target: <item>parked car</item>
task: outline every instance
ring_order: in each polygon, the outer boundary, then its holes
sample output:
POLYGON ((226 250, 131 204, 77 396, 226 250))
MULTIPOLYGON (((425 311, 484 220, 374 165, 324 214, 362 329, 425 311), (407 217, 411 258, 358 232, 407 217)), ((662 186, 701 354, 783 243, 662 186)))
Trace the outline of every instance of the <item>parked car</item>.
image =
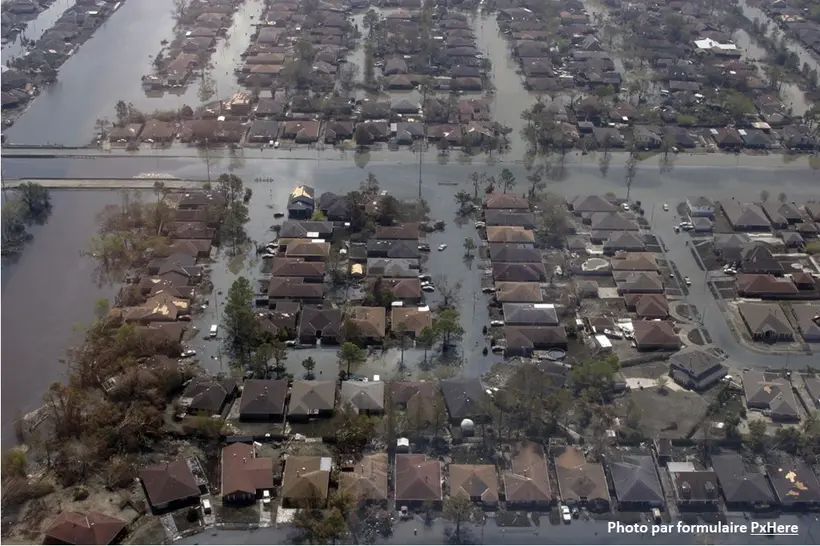
POLYGON ((668 211, 669 209, 669 205, 666 203, 663 204, 663 209, 664 211, 668 211))
POLYGON ((445 243, 443 243, 439 245, 438 248, 439 251, 442 251, 446 249, 448 245, 445 243))
POLYGON ((505 324, 503 320, 492 320, 490 323, 491 326, 495 327, 504 326, 504 324, 505 324))
POLYGON ((689 277, 685 277, 684 280, 684 281, 687 286, 691 286, 691 281, 689 277))
POLYGON ((622 205, 623 210, 626 212, 630 211, 630 207, 629 203, 625 202, 622 205))
POLYGON ((568 506, 561 504, 559 509, 561 516, 563 522, 567 524, 571 523, 572 519, 570 508, 568 506))
POLYGON ((210 515, 212 512, 212 508, 211 503, 209 499, 202 499, 201 504, 203 511, 204 515, 210 515))
POLYGON ((494 287, 484 287, 483 289, 482 287, 482 292, 484 293, 491 294, 496 292, 494 291, 496 291, 494 287))
POLYGON ((418 250, 424 252, 428 252, 431 250, 429 245, 427 244, 422 244, 418 245, 418 250))
POLYGON ((263 505, 264 507, 268 508, 270 507, 271 499, 270 491, 268 490, 264 490, 262 499, 263 505))
POLYGON ((181 358, 189 358, 197 355, 196 350, 192 349, 187 349, 181 352, 181 358))
POLYGON ((435 291, 435 287, 431 284, 427 283, 421 285, 421 287, 422 291, 427 292, 433 292, 435 291))

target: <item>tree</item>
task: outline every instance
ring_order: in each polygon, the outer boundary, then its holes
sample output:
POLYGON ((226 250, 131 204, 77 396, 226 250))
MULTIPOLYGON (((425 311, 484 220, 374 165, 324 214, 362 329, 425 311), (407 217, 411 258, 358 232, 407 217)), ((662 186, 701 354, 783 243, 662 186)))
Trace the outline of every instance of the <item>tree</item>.
POLYGON ((366 360, 366 354, 364 350, 354 343, 350 342, 344 342, 337 354, 339 360, 342 365, 346 366, 346 378, 350 377, 352 368, 361 364, 366 360))
POLYGON ((630 202, 631 190, 632 184, 637 173, 638 163, 637 159, 634 154, 631 154, 626 163, 626 167, 625 174, 627 186, 627 191, 626 198, 627 202, 630 202))
POLYGON ((342 91, 348 93, 353 89, 360 70, 359 66, 353 63, 344 63, 340 70, 339 81, 342 91))
POLYGON ((354 410, 351 406, 347 404, 339 413, 339 422, 335 429, 336 442, 335 447, 342 459, 356 459, 375 436, 376 430, 376 420, 369 416, 354 410))
POLYGON ((535 169, 526 176, 527 180, 530 186, 529 189, 529 194, 530 198, 534 198, 537 192, 542 191, 546 188, 546 184, 543 180, 543 176, 545 169, 545 165, 538 165, 535 169))
POLYGON ((31 182, 26 182, 15 188, 20 200, 24 206, 24 211, 27 218, 32 219, 39 219, 50 211, 52 207, 49 190, 39 184, 31 182))
POLYGON ((272 345, 271 357, 274 359, 274 366, 272 370, 274 374, 274 378, 280 380, 286 378, 286 369, 285 365, 288 353, 286 345, 281 340, 276 340, 272 345))
POLYGON ((434 329, 442 341, 442 347, 443 351, 447 351, 453 344, 461 339, 465 332, 461 325, 458 312, 454 309, 447 308, 441 311, 438 317, 434 323, 434 329))
POLYGON ((203 69, 197 95, 198 98, 201 103, 208 103, 213 98, 216 93, 216 85, 212 76, 203 69))
POLYGON ((723 107, 734 122, 741 122, 749 114, 753 113, 755 109, 754 105, 750 99, 738 92, 733 90, 725 92, 723 99, 723 107))
POLYGON ((418 345, 422 347, 424 351, 424 362, 427 363, 427 357, 428 351, 432 348, 435 343, 437 336, 436 331, 430 326, 425 326, 420 332, 417 341, 418 345))
POLYGON ((11 449, 4 452, 2 456, 2 472, 4 480, 13 477, 26 478, 27 474, 28 463, 27 458, 25 453, 19 449, 11 449))
POLYGON ((503 189, 503 193, 507 193, 507 191, 515 186, 516 181, 514 176, 510 170, 504 167, 500 174, 500 181, 502 185, 503 189))
POLYGON ((378 195, 380 191, 380 187, 378 179, 372 172, 369 172, 366 179, 360 184, 360 192, 365 196, 370 197, 378 195))
POLYGON ((454 197, 456 201, 459 205, 459 210, 460 212, 468 210, 473 201, 473 197, 467 192, 461 189, 454 197))
POLYGON ((241 201, 231 201, 225 211, 219 228, 220 241, 229 241, 233 254, 237 253, 240 246, 248 241, 248 237, 245 229, 245 225, 249 220, 249 214, 248 207, 241 201))
POLYGON ((225 200, 227 204, 229 204, 234 201, 240 200, 243 195, 244 184, 241 178, 231 173, 223 173, 218 177, 216 190, 225 200))
POLYGON ((474 238, 470 237, 466 237, 463 244, 464 249, 466 257, 471 258, 473 257, 476 248, 476 244, 474 238))
POLYGON ((770 196, 769 192, 766 190, 762 190, 759 195, 760 199, 760 201, 764 203, 767 202, 770 196))
POLYGON ((656 380, 656 384, 660 391, 660 392, 665 393, 668 382, 669 379, 667 375, 660 375, 656 380))
POLYGON ((555 194, 549 193, 539 194, 536 204, 540 212, 538 230, 540 234, 546 237, 548 243, 553 246, 559 247, 563 246, 565 237, 571 231, 571 225, 569 220, 566 206, 563 198, 555 194))
POLYGON ((269 379, 269 360, 273 357, 274 349, 270 343, 263 343, 257 347, 254 353, 252 361, 252 369, 258 378, 265 379, 269 379))
POLYGON ((123 126, 127 123, 129 115, 129 109, 127 103, 123 100, 118 100, 115 105, 115 113, 117 120, 118 125, 123 126))
POLYGON ((240 277, 230 286, 223 312, 223 328, 226 334, 226 339, 232 354, 236 356, 245 368, 250 363, 250 357, 258 338, 259 327, 253 307, 254 292, 250 282, 246 277, 240 277))
POLYGON ((361 123, 356 126, 354 137, 356 145, 360 148, 364 148, 372 144, 373 140, 373 136, 365 123, 361 123))
POLYGON ((371 34, 374 28, 379 21, 380 17, 377 11, 371 8, 365 14, 363 18, 363 25, 368 32, 369 36, 371 34))
POLYGON ((305 371, 305 379, 311 380, 315 378, 314 371, 316 364, 315 360, 311 357, 307 357, 309 358, 304 359, 301 364, 305 371))
POLYGON ((172 16, 174 21, 177 26, 181 24, 184 19, 190 4, 190 0, 173 0, 172 5, 172 16))
POLYGON ((778 195, 778 201, 782 203, 784 203, 786 202, 788 198, 786 193, 784 192, 780 192, 778 195))
POLYGON ((748 425, 748 433, 747 440, 752 450, 757 453, 761 453, 764 449, 765 445, 767 428, 765 422, 762 420, 752 420, 748 425))
POLYGON ((480 186, 486 182, 487 178, 485 173, 474 172, 469 175, 469 180, 473 183, 474 193, 473 199, 478 199, 480 186))
POLYGON ((469 497, 459 494, 449 496, 445 501, 443 508, 445 518, 455 524, 454 537, 454 542, 458 544, 462 542, 462 523, 469 521, 471 517, 474 507, 469 497))

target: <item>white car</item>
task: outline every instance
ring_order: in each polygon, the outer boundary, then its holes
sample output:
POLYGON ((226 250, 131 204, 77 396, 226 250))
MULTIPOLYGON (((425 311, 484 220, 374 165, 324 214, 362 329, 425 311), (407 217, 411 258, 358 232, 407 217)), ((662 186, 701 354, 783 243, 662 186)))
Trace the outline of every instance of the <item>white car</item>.
POLYGON ((503 326, 505 324, 503 320, 492 320, 490 324, 490 325, 494 327, 503 326))
POLYGON ((418 245, 418 250, 424 252, 429 252, 430 250, 430 246, 427 244, 422 244, 418 245))
POLYGON ((419 274, 418 277, 420 281, 429 283, 431 280, 431 276, 428 274, 419 274))
POLYGON ((445 243, 443 243, 438 246, 438 251, 442 251, 446 249, 448 245, 445 243))
POLYGON ((663 205, 663 209, 664 211, 668 211, 669 209, 669 207, 667 203, 664 203, 663 205))
POLYGON ((422 284, 421 287, 422 291, 427 292, 434 292, 435 288, 432 284, 426 283, 427 284, 422 284))
POLYGON ((630 207, 629 203, 626 202, 622 204, 622 206, 623 210, 627 212, 631 210, 630 207))
POLYGON ((182 350, 181 357, 184 358, 189 358, 195 356, 196 356, 196 350, 192 349, 187 349, 183 351, 182 350))
POLYGON ((269 507, 271 502, 271 498, 270 491, 268 490, 264 490, 263 493, 263 499, 262 497, 263 506, 268 507, 269 507))
POLYGON ((483 289, 482 287, 482 292, 484 293, 491 294, 496 292, 494 291, 496 291, 494 287, 484 287, 483 289))
POLYGON ((275 141, 273 145, 274 150, 275 149, 279 149, 280 145, 280 143, 279 141, 275 141))
POLYGON ((565 505, 560 505, 560 509, 561 517, 562 521, 567 524, 571 523, 572 519, 571 511, 569 507, 565 505))
POLYGON ((684 280, 685 284, 688 286, 692 285, 691 284, 691 279, 690 281, 689 277, 685 277, 684 280))
POLYGON ((479 222, 475 222, 474 226, 477 228, 482 228, 486 227, 486 223, 482 221, 477 221, 479 222))

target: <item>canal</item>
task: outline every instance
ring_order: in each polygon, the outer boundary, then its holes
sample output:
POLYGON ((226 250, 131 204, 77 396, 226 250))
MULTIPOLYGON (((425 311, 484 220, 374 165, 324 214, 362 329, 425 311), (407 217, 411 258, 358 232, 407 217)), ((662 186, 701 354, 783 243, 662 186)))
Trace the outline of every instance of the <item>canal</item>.
MULTIPOLYGON (((87 144, 91 139, 97 118, 114 118, 114 105, 119 100, 131 102, 139 109, 146 112, 178 108, 185 104, 198 105, 198 81, 194 81, 182 94, 165 93, 162 97, 145 96, 140 78, 152 71, 152 60, 162 47, 161 41, 173 39, 173 22, 170 4, 164 0, 141 0, 127 2, 71 57, 60 68, 57 82, 43 91, 33 102, 29 108, 5 134, 8 142, 26 144, 56 143, 75 146, 87 144)), ((226 38, 220 39, 211 60, 212 66, 209 72, 220 97, 224 98, 239 89, 234 72, 239 63, 240 55, 249 45, 254 23, 262 12, 264 0, 248 0, 234 16, 234 23, 226 38)))

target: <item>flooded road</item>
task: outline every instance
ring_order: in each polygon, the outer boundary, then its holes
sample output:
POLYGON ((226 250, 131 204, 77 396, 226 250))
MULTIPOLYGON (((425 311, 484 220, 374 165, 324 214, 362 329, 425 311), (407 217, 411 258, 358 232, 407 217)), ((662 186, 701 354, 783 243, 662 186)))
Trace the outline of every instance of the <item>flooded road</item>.
POLYGON ((24 31, 16 36, 14 40, 7 43, 2 46, 2 60, 3 64, 15 57, 21 56, 26 50, 21 42, 21 38, 38 41, 45 31, 52 27, 57 20, 67 9, 75 4, 75 0, 55 0, 50 6, 39 14, 36 19, 29 21, 24 31))
MULTIPOLYGON (((5 134, 8 142, 28 144, 56 143, 66 145, 83 145, 90 142, 97 118, 114 118, 114 105, 119 100, 131 102, 142 111, 178 108, 185 104, 198 105, 198 81, 194 81, 181 96, 167 93, 162 97, 147 97, 142 89, 141 77, 151 71, 153 58, 161 48, 160 41, 173 39, 173 23, 170 4, 164 0, 140 0, 126 3, 60 68, 57 83, 45 89, 29 108, 5 134)), ((248 0, 234 16, 234 24, 226 39, 220 39, 211 60, 213 65, 211 75, 219 95, 224 98, 239 88, 233 72, 242 53, 250 43, 254 20, 258 19, 263 7, 263 0, 248 0)))
POLYGON ((47 223, 31 230, 34 240, 28 244, 17 263, 2 266, 2 445, 7 447, 14 439, 12 423, 18 411, 23 414, 40 407, 43 394, 50 384, 64 377, 65 365, 59 362, 65 355, 68 347, 82 340, 84 332, 78 326, 94 321, 94 302, 101 297, 112 298, 118 289, 111 286, 98 286, 94 279, 95 261, 79 255, 87 245, 96 228, 96 214, 106 206, 118 201, 120 193, 109 191, 91 191, 53 190, 52 195, 53 211, 47 223))
MULTIPOLYGON (((772 21, 766 13, 759 9, 748 4, 746 0, 739 0, 738 4, 742 9, 745 16, 751 21, 756 19, 767 28, 767 35, 773 29, 777 28, 779 33, 783 33, 781 29, 772 21)), ((801 68, 803 63, 807 63, 809 67, 820 72, 820 63, 816 57, 799 42, 791 38, 788 38, 789 48, 797 54, 801 68)))

